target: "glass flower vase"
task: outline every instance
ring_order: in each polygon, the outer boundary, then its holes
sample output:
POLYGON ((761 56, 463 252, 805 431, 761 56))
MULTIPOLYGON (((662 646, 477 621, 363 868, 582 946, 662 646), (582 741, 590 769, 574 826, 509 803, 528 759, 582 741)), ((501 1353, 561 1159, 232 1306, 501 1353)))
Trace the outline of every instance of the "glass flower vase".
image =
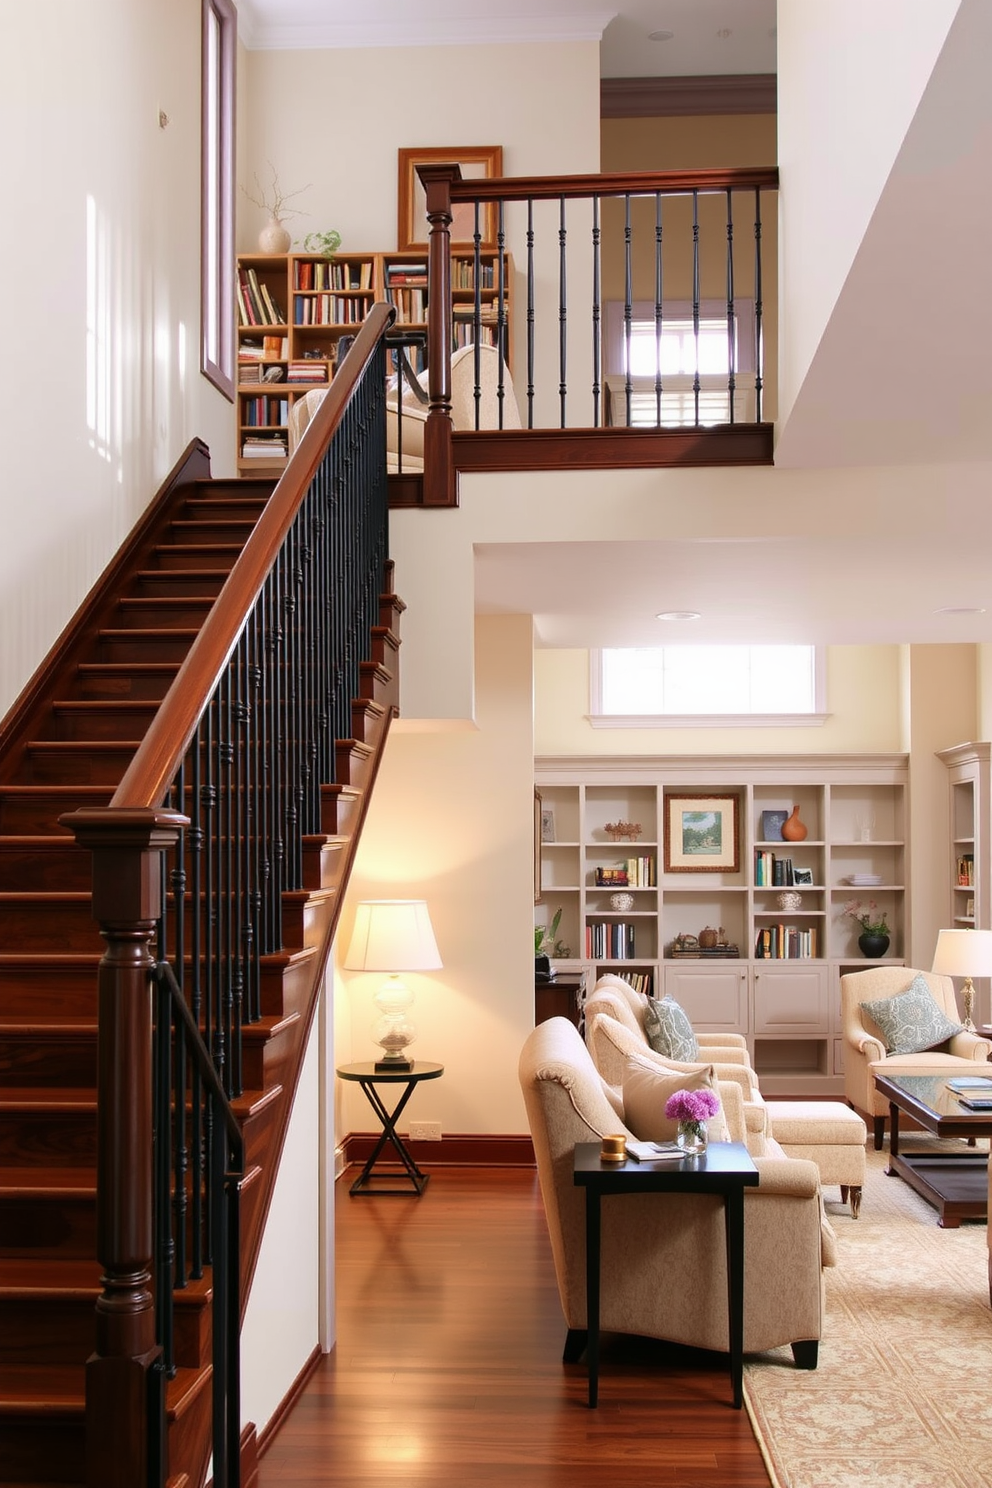
POLYGON ((708 1133, 705 1123, 692 1120, 685 1120, 678 1123, 676 1140, 678 1145, 687 1156, 694 1156, 706 1151, 708 1133))

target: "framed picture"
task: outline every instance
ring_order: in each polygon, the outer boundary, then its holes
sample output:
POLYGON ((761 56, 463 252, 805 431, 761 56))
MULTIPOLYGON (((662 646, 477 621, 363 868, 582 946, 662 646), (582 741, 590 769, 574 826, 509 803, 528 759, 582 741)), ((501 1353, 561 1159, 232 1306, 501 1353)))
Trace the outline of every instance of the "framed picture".
POLYGON ((739 798, 735 795, 711 795, 707 796, 671 794, 665 796, 664 819, 664 868, 666 872, 737 872, 740 866, 739 823, 739 798))
POLYGON ((535 787, 534 795, 533 840, 534 870, 534 904, 539 903, 542 893, 542 872, 541 853, 542 831, 542 797, 535 787))
MULTIPOLYGON (((417 165, 452 163, 459 165, 463 180, 496 178, 502 174, 502 146, 403 148, 399 150, 397 250, 427 250, 429 230, 426 214, 426 192, 417 174, 417 165)), ((464 249, 474 247, 475 219, 475 203, 458 203, 453 205, 453 215, 450 233, 452 248, 464 249)), ((495 204, 481 204, 479 215, 479 226, 482 249, 496 248, 497 216, 495 204)))
POLYGON ((556 839, 555 834, 555 818, 553 808, 542 808, 541 815, 541 841, 544 843, 554 843, 556 839))
POLYGON ((791 813, 787 810, 764 810, 761 814, 761 836, 763 841, 782 841, 782 826, 791 813))
POLYGON ((803 887, 812 887, 814 882, 812 869, 808 869, 793 867, 792 876, 792 882, 794 886, 803 887))

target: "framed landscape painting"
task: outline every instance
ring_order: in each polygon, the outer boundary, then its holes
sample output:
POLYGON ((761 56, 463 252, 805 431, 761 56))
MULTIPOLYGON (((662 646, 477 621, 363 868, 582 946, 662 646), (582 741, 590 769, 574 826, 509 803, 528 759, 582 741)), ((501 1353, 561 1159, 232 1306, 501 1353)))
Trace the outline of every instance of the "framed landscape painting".
POLYGON ((736 872, 740 869, 739 800, 736 795, 695 795, 669 794, 665 797, 664 824, 664 872, 736 872))

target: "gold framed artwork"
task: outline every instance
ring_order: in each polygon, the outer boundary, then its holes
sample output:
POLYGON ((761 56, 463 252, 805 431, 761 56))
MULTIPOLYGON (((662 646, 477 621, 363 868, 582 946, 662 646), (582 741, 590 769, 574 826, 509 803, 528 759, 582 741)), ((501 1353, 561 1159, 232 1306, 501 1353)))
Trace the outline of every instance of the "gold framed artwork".
POLYGON ((664 814, 664 872, 737 872, 740 867, 739 802, 737 795, 686 795, 673 793, 665 795, 664 814))
POLYGON ((534 904, 538 903, 541 899, 542 889, 542 866, 541 855, 542 833, 542 798, 539 792, 535 787, 534 794, 533 848, 534 860, 534 904))
MULTIPOLYGON (((459 165, 463 180, 496 178, 502 174, 502 146, 400 148, 399 153, 397 250, 427 250, 429 229, 426 214, 426 193, 417 173, 418 165, 453 163, 459 165)), ((458 203, 453 206, 451 230, 451 247, 459 249, 474 248, 475 204, 458 203)), ((494 204, 481 204, 479 216, 481 247, 489 249, 496 248, 497 214, 494 204)))

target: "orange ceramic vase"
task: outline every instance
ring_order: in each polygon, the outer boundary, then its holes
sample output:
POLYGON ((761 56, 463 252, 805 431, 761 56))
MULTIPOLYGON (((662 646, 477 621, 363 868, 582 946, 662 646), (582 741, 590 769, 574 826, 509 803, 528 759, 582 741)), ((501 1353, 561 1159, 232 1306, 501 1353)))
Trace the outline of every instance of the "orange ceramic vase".
POLYGON ((781 829, 782 837, 785 841, 796 842, 804 840, 808 834, 808 830, 805 824, 800 821, 798 815, 800 807, 795 805, 790 816, 783 824, 781 829))

